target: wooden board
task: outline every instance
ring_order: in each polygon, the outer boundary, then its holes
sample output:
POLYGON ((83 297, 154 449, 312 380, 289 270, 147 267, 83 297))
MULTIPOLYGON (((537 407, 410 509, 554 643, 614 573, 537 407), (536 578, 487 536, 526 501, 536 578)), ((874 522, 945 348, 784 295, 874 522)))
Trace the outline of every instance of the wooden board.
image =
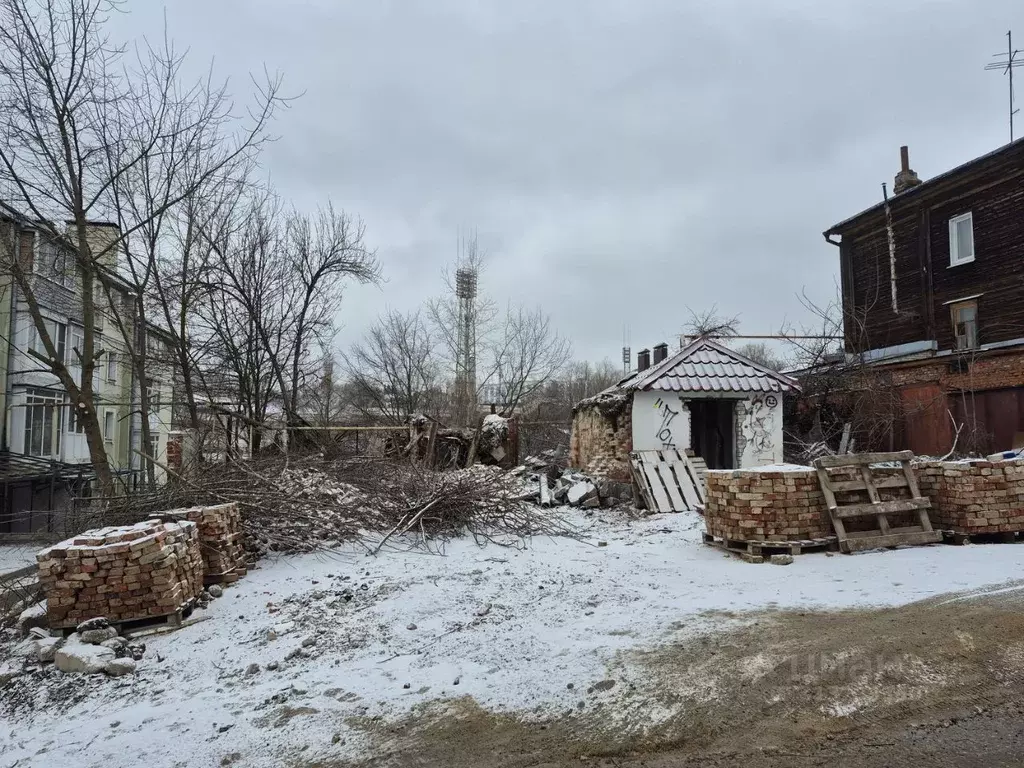
POLYGON ((814 465, 841 551, 848 553, 874 548, 935 543, 941 540, 941 532, 933 531, 928 514, 930 501, 922 496, 910 462, 914 455, 910 451, 894 453, 872 453, 822 457, 815 460, 814 465), (875 516, 877 526, 874 530, 847 532, 843 521, 848 519, 875 516), (871 464, 897 462, 901 465, 902 474, 890 477, 877 478, 872 475, 871 464), (891 529, 887 516, 907 512, 917 512, 918 525, 891 529), (828 468, 854 468, 860 475, 860 479, 836 481, 828 473, 828 468), (878 492, 879 488, 906 488, 910 498, 883 500, 878 492), (861 492, 867 496, 867 501, 839 504, 835 492, 861 492))
POLYGON ((634 480, 650 510, 660 512, 677 512, 693 510, 703 505, 704 492, 698 477, 686 456, 673 450, 664 451, 638 451, 630 454, 631 468, 634 480))
POLYGON ((913 452, 908 450, 899 452, 851 454, 820 457, 814 461, 814 467, 831 468, 897 462, 910 462, 914 457, 913 452))

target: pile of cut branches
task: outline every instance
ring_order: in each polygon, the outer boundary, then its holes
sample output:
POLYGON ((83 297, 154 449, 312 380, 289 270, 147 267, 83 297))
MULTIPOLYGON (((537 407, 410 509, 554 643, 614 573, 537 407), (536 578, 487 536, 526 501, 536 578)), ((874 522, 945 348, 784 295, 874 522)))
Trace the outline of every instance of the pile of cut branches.
POLYGON ((519 479, 494 467, 477 466, 467 469, 438 471, 407 462, 362 458, 327 462, 317 455, 296 460, 278 456, 249 461, 237 461, 200 468, 152 492, 128 495, 109 501, 103 517, 112 521, 138 520, 159 511, 235 501, 241 508, 247 549, 255 556, 270 552, 304 552, 330 547, 342 541, 361 540, 376 551, 385 546, 423 546, 467 533, 481 539, 505 543, 533 535, 571 535, 573 529, 550 510, 543 510, 525 501, 519 479))

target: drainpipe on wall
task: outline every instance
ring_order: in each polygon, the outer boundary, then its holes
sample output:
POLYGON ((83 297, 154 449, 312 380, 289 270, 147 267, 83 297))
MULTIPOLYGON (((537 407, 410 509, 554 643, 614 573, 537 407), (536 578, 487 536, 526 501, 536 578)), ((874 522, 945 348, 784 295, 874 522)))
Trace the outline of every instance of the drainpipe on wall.
MULTIPOLYGON (((5 451, 9 450, 9 431, 10 405, 13 396, 13 392, 11 384, 12 374, 13 354, 15 350, 15 340, 17 301, 18 301, 17 284, 12 273, 10 283, 10 313, 8 334, 6 343, 8 348, 6 364, 4 408, 2 426, 0 426, 0 448, 5 451)), ((20 258, 20 251, 21 241, 20 230, 13 221, 10 228, 13 243, 11 253, 14 259, 20 258)))
POLYGON ((891 212, 888 199, 886 184, 884 182, 882 185, 888 244, 890 268, 891 303, 892 311, 898 314, 896 276, 896 262, 895 243, 891 212))

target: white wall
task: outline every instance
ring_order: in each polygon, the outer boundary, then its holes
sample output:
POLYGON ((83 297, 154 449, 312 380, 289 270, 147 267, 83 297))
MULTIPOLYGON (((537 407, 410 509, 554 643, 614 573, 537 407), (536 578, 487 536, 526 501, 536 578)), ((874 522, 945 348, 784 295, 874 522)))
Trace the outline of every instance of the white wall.
POLYGON ((669 448, 683 451, 690 447, 690 434, 689 411, 678 394, 662 392, 636 392, 633 399, 632 416, 633 450, 663 450, 669 448))
POLYGON ((783 429, 782 394, 772 394, 758 394, 743 402, 743 412, 736 415, 740 419, 739 430, 744 440, 739 462, 740 468, 744 468, 783 463, 783 429))

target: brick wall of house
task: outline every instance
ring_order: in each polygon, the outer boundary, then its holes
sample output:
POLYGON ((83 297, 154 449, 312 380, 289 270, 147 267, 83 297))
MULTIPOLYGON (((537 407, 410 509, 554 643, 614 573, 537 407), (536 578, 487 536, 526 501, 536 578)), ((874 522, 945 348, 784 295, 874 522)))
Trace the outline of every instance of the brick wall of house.
POLYGON ((922 462, 915 464, 922 493, 930 499, 932 504, 930 515, 933 527, 967 534, 976 533, 998 533, 1024 531, 1024 459, 1004 462, 922 462))
POLYGON ((569 465, 594 477, 602 477, 623 482, 631 482, 629 455, 632 449, 631 397, 626 393, 615 393, 607 395, 600 395, 581 402, 574 410, 570 446, 569 465))
POLYGON ((891 369, 892 383, 897 387, 928 382, 938 382, 941 388, 947 391, 955 391, 959 390, 976 391, 1024 386, 1024 352, 1018 352, 973 356, 969 354, 962 358, 966 364, 966 370, 961 373, 950 369, 953 358, 946 358, 940 362, 930 362, 926 365, 891 369))

